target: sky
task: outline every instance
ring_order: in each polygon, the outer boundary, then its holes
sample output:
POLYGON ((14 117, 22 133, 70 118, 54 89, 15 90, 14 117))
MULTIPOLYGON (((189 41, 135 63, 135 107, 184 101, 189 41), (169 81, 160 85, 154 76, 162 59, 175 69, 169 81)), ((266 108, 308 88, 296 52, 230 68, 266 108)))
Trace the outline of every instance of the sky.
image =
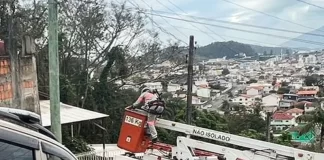
MULTIPOLYGON (((154 25, 150 24, 146 27, 160 32, 160 37, 162 41, 175 40, 175 38, 182 42, 182 45, 187 45, 189 40, 189 36, 193 35, 198 46, 203 46, 218 41, 228 41, 232 40, 244 43, 255 44, 265 46, 280 46, 288 40, 256 34, 249 33, 216 27, 211 25, 215 25, 229 27, 263 33, 283 36, 291 38, 299 37, 300 33, 292 33, 254 28, 217 22, 213 20, 220 20, 228 22, 232 22, 290 30, 301 32, 309 32, 313 30, 324 26, 324 0, 303 0, 309 3, 323 7, 322 9, 317 7, 294 0, 127 0, 127 6, 131 7, 135 4, 144 9, 153 10, 151 13, 158 15, 150 15, 154 22, 154 25), (200 24, 176 20, 158 16, 160 15, 183 19, 206 24, 200 24), (159 28, 163 28, 173 35, 162 32, 159 28), (235 3, 244 7, 237 6, 226 1, 235 3), (257 11, 265 13, 266 15, 258 13, 257 11)), ((324 32, 318 32, 324 35, 324 32)))

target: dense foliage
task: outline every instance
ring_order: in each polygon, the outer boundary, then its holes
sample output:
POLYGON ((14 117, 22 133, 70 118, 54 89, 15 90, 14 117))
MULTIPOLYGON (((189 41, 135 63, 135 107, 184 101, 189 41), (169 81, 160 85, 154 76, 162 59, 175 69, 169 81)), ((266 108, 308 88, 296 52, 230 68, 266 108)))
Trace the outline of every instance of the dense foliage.
POLYGON ((229 58, 233 58, 237 57, 239 53, 244 53, 248 56, 254 56, 257 54, 256 53, 249 45, 236 42, 232 41, 228 41, 230 42, 215 42, 205 46, 201 47, 197 49, 197 54, 202 57, 209 59, 226 57, 229 58))

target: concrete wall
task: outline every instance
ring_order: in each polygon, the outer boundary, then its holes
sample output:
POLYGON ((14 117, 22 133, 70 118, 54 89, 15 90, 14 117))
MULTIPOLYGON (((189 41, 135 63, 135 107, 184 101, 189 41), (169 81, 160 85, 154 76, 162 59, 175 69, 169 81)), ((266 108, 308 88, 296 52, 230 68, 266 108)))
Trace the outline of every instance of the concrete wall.
POLYGON ((32 55, 27 55, 22 57, 18 55, 18 60, 10 59, 8 55, 4 54, 0 56, 0 107, 6 107, 17 108, 31 111, 35 112, 39 114, 40 112, 38 92, 37 79, 36 66, 35 57, 32 55))

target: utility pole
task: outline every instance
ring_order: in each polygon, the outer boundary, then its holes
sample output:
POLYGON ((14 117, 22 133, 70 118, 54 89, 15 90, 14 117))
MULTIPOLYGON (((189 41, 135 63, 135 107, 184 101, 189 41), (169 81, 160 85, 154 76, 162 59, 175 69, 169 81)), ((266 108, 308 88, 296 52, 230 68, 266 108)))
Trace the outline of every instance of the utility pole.
POLYGON ((48 29, 49 35, 49 75, 50 83, 49 81, 50 89, 50 102, 51 124, 51 129, 54 134, 60 143, 61 141, 62 143, 61 123, 60 114, 60 103, 59 82, 59 66, 58 45, 58 23, 57 16, 58 18, 57 8, 58 4, 57 0, 48 0, 49 25, 48 29))
POLYGON ((270 131, 271 127, 270 129, 271 125, 270 127, 271 117, 271 112, 267 112, 267 117, 266 118, 267 122, 266 120, 267 127, 266 138, 269 143, 270 141, 270 131))
POLYGON ((190 36, 189 45, 189 49, 188 66, 188 71, 187 88, 187 110, 186 114, 187 118, 187 124, 191 124, 192 116, 192 94, 193 76, 193 62, 194 44, 194 36, 190 36))

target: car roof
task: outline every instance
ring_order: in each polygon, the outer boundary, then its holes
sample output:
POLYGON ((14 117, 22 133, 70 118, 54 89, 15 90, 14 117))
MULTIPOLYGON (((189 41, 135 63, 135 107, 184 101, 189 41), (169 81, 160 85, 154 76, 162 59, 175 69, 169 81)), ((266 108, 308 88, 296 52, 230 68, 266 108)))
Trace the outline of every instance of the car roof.
POLYGON ((63 145, 57 141, 47 136, 33 130, 16 124, 12 123, 2 119, 0 119, 0 128, 5 128, 5 129, 14 131, 19 132, 19 134, 25 135, 25 136, 40 140, 44 142, 46 142, 56 146, 64 150, 69 153, 72 157, 76 158, 72 152, 63 145))

